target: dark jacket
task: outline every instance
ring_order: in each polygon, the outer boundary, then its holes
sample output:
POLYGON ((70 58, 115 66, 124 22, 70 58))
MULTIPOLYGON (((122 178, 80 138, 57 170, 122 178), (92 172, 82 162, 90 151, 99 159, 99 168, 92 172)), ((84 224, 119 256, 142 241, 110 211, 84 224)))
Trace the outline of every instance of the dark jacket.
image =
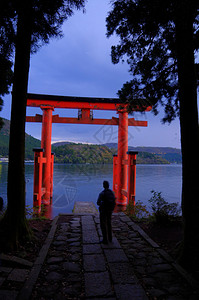
POLYGON ((97 202, 98 207, 99 205, 99 210, 102 211, 113 211, 115 206, 115 196, 112 190, 108 189, 104 189, 99 195, 97 202))

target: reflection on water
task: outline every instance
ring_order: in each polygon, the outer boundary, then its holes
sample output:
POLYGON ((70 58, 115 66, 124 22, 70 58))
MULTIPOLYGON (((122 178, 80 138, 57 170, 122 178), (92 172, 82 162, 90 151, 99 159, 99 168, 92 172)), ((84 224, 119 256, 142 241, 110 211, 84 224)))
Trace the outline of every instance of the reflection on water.
MULTIPOLYGON (((74 206, 74 201, 90 201, 96 203, 99 192, 103 189, 102 184, 103 180, 109 180, 111 188, 112 184, 112 173, 113 169, 112 165, 97 165, 95 164, 79 165, 54 164, 53 190, 52 209, 52 215, 53 217, 61 213, 71 213, 74 206)), ((136 200, 141 200, 143 203, 148 205, 148 201, 151 196, 150 190, 162 191, 162 196, 169 202, 180 202, 181 194, 181 165, 137 165, 136 200)), ((26 203, 29 207, 33 207, 33 171, 34 167, 32 163, 28 163, 26 166, 26 203)), ((0 163, 0 195, 6 202, 7 176, 7 169, 8 165, 5 163, 0 163)))

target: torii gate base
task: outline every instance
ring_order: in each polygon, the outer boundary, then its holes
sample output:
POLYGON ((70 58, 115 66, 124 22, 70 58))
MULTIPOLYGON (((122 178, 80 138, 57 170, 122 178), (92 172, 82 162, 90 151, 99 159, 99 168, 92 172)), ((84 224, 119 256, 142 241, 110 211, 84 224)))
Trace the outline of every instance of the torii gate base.
POLYGON ((33 149, 34 153, 34 180, 33 201, 33 206, 36 213, 41 213, 41 210, 42 204, 48 206, 52 205, 53 185, 53 173, 54 157, 54 153, 51 153, 50 164, 50 174, 49 178, 46 179, 44 175, 44 166, 47 162, 47 161, 46 157, 43 157, 44 149, 40 148, 35 148, 37 149, 33 149), (49 180, 50 184, 46 186, 46 182, 49 180), (50 189, 47 191, 48 187, 50 189), (47 197, 46 195, 48 195, 48 199, 47 197))
POLYGON ((127 204, 131 204, 133 208, 135 205, 136 185, 136 157, 138 153, 138 152, 133 151, 129 151, 126 153, 128 158, 127 160, 123 160, 122 163, 123 166, 127 166, 126 175, 125 173, 127 180, 127 189, 123 188, 124 186, 125 185, 121 185, 121 181, 118 185, 118 178, 120 181, 120 178, 118 175, 118 155, 114 155, 113 158, 113 190, 116 196, 116 204, 122 206, 126 206, 127 204), (122 202, 120 201, 121 197, 121 195, 119 199, 118 196, 120 192, 124 199, 125 198, 122 202), (121 190, 118 190, 118 186, 121 186, 121 190))
MULTIPOLYGON (((118 99, 103 98, 99 99, 94 98, 72 97, 56 96, 48 95, 28 94, 27 99, 27 106, 35 107, 39 107, 43 110, 43 115, 29 116, 25 117, 27 122, 42 122, 42 128, 41 149, 35 149, 34 184, 34 194, 33 198, 34 206, 40 214, 42 204, 48 206, 52 203, 53 183, 53 168, 54 156, 51 152, 51 141, 52 123, 88 124, 103 125, 118 125, 118 152, 117 156, 114 156, 113 167, 113 189, 116 195, 116 204, 124 206, 129 203, 135 204, 136 165, 136 158, 137 152, 128 152, 128 126, 147 126, 147 121, 138 121, 133 118, 128 118, 128 114, 126 104, 124 104, 118 99), (71 118, 59 117, 59 115, 51 115, 55 108, 68 108, 73 109, 75 108, 79 110, 78 118, 71 118), (117 111, 119 118, 105 119, 93 119, 92 110, 108 110, 117 111)), ((134 111, 150 111, 151 107, 146 105, 144 108, 136 107, 134 111)))

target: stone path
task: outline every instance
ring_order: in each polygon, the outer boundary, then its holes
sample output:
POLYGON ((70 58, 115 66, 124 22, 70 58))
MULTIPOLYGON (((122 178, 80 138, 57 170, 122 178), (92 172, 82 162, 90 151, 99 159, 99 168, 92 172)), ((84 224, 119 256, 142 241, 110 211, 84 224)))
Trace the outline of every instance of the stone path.
MULTIPOLYGON (((62 215, 55 219, 51 230, 37 260, 27 274, 20 273, 23 278, 23 286, 19 292, 16 286, 12 292, 12 297, 10 291, 1 289, 0 292, 0 299, 20 299, 24 300, 29 299, 87 299, 131 300, 159 299, 178 300, 183 299, 190 300, 199 299, 199 294, 196 284, 188 274, 174 262, 172 258, 165 252, 154 242, 133 222, 123 213, 113 214, 113 233, 114 231, 113 243, 106 245, 100 244, 101 234, 98 215, 62 215)), ((13 283, 16 278, 2 275, 3 270, 0 269, 0 276, 6 281, 13 283)), ((1 282, 0 278, 0 288, 4 286, 1 282)))
POLYGON ((75 214, 97 214, 98 212, 96 208, 96 207, 93 202, 83 202, 77 201, 79 202, 75 202, 73 210, 74 215, 75 214))

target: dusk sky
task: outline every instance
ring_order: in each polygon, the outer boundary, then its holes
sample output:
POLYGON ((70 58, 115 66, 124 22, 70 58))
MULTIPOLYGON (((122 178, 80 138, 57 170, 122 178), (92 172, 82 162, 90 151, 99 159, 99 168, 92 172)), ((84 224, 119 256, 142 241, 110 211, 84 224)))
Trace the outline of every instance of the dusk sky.
MULTIPOLYGON (((44 46, 35 54, 31 56, 31 62, 28 91, 31 93, 50 94, 55 95, 93 97, 117 97, 117 92, 127 80, 131 79, 126 62, 114 66, 111 61, 111 45, 117 44, 117 37, 106 38, 106 25, 105 21, 107 14, 111 9, 110 0, 89 0, 86 4, 86 13, 79 11, 75 11, 74 15, 65 22, 63 26, 64 37, 61 39, 52 39, 49 44, 44 46)), ((166 146, 180 148, 180 137, 179 120, 177 119, 169 125, 161 125, 161 118, 164 116, 162 111, 156 118, 152 112, 147 112, 144 116, 139 113, 135 113, 133 117, 138 120, 148 120, 148 128, 138 127, 129 127, 129 145, 138 146, 166 146)), ((52 137, 52 141, 67 141, 93 143, 117 142, 117 126, 111 126, 81 125, 57 124, 53 124, 52 137)), ((26 132, 37 138, 41 139, 41 124, 35 123, 26 123, 26 132)), ((4 97, 4 105, 1 116, 10 120, 11 95, 4 97)), ((67 117, 72 116, 77 117, 77 110, 55 109, 54 114, 67 117)), ((102 111, 94 111, 94 118, 110 118, 118 115, 114 112, 102 111)), ((27 115, 35 115, 35 113, 41 113, 41 109, 27 108, 27 115)))

